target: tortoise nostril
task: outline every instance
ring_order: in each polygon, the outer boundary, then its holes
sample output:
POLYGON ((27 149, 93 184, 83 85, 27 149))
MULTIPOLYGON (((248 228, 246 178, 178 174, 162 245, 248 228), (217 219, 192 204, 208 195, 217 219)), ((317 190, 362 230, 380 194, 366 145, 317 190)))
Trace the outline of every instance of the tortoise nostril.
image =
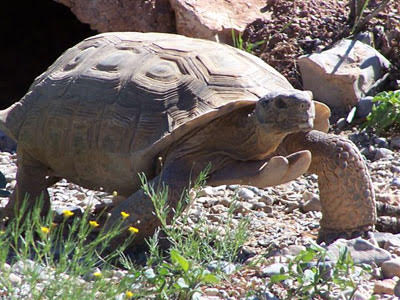
POLYGON ((275 101, 275 106, 279 109, 283 109, 288 107, 287 103, 286 103, 283 99, 279 98, 275 101))

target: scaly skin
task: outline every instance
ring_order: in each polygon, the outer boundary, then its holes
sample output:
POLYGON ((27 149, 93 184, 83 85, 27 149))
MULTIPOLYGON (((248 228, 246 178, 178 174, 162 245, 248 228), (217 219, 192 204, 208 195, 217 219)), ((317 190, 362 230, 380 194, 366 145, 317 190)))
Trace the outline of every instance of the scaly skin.
POLYGON ((375 195, 369 173, 362 157, 355 145, 350 141, 342 137, 313 130, 307 133, 297 133, 289 135, 284 141, 278 150, 279 154, 291 153, 300 150, 309 150, 312 154, 312 161, 308 172, 313 173, 318 175, 318 181, 322 211, 321 228, 319 234, 319 240, 329 242, 341 237, 347 238, 359 235, 366 231, 373 229, 376 219, 375 195))

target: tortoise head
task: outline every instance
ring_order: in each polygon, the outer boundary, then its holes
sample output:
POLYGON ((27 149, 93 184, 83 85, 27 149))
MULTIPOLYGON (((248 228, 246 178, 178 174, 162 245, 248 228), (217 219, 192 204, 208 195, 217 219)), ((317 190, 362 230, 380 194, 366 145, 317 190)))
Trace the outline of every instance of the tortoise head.
POLYGON ((270 133, 283 133, 287 134, 300 131, 308 131, 312 129, 315 116, 315 110, 311 92, 295 90, 272 92, 259 99, 256 105, 255 112, 257 122, 258 122, 263 129, 270 133))

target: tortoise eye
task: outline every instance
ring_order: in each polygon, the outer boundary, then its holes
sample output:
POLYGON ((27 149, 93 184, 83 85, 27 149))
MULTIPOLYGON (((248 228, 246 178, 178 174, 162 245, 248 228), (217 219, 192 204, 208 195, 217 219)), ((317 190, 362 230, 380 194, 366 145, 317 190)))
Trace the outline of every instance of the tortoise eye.
POLYGON ((280 98, 278 98, 275 102, 275 106, 279 109, 283 109, 288 107, 285 101, 280 98))

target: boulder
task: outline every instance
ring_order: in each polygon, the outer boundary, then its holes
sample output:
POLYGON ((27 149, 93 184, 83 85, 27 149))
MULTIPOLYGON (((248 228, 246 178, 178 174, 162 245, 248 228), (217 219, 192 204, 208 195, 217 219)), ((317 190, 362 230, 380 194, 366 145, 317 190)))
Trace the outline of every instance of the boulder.
POLYGON ((177 33, 188 36, 206 39, 232 44, 232 30, 236 32, 243 32, 247 24, 252 22, 257 19, 264 19, 267 15, 260 11, 266 4, 265 0, 215 0, 211 1, 197 0, 170 0, 171 5, 175 12, 177 33))
POLYGON ((172 32, 188 36, 212 40, 232 44, 232 30, 236 33, 242 33, 248 24, 258 19, 264 20, 268 14, 260 12, 262 8, 266 6, 265 0, 171 0, 146 0, 142 1, 122 0, 117 1, 101 0, 54 0, 69 7, 81 22, 89 24, 92 29, 101 32, 113 31, 172 32))
POLYGON ((339 258, 340 249, 347 248, 355 264, 371 264, 375 263, 379 266, 384 262, 391 259, 391 254, 387 251, 378 247, 367 241, 361 238, 358 238, 350 240, 339 239, 327 247, 328 256, 335 261, 339 258))
POLYGON ((298 61, 304 88, 313 92, 314 98, 325 103, 331 107, 341 109, 347 111, 358 103, 360 99, 366 95, 385 74, 391 63, 375 49, 359 41, 355 41, 344 39, 338 43, 332 48, 322 52, 299 57, 298 61))
POLYGON ((147 32, 151 31, 164 32, 175 32, 175 23, 174 14, 170 5, 169 0, 146 0, 142 1, 122 0, 115 1, 103 0, 54 0, 63 4, 70 8, 71 10, 81 22, 89 24, 92 29, 100 32, 115 31, 134 31, 147 32))

